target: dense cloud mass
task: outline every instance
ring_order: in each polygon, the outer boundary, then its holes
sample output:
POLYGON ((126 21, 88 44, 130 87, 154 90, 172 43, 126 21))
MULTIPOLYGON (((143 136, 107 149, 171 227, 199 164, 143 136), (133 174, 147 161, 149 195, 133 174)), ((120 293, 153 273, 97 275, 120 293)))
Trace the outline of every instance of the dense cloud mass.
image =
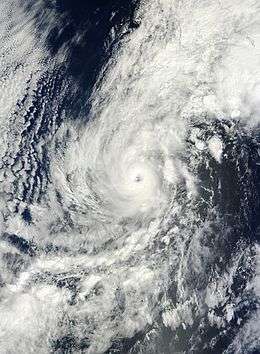
POLYGON ((0 354, 31 353, 85 353, 89 354, 130 353, 162 354, 193 353, 253 354, 260 350, 260 320, 259 316, 260 279, 259 216, 260 158, 259 134, 260 112, 260 4, 254 0, 209 0, 97 1, 91 5, 78 1, 24 1, 3 0, 0 4, 0 248, 0 354))

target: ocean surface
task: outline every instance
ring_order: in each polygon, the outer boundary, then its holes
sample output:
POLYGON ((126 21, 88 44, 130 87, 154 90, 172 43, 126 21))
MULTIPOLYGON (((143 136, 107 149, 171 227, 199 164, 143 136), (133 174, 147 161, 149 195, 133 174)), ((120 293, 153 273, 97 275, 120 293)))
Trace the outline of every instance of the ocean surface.
POLYGON ((260 354, 260 41, 260 2, 253 0, 1 0, 0 5, 0 354, 230 354, 260 354))

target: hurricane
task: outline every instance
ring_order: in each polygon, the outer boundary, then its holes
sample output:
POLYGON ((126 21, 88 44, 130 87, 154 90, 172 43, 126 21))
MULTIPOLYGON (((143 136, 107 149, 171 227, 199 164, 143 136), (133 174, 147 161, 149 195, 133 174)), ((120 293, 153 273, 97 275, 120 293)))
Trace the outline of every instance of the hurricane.
POLYGON ((260 109, 260 4, 254 0, 181 0, 95 1, 91 3, 80 1, 2 0, 0 7, 0 224, 0 354, 25 354, 74 353, 99 354, 126 353, 167 354, 190 353, 254 354, 260 352, 260 252, 259 239, 260 143, 259 139, 260 109))

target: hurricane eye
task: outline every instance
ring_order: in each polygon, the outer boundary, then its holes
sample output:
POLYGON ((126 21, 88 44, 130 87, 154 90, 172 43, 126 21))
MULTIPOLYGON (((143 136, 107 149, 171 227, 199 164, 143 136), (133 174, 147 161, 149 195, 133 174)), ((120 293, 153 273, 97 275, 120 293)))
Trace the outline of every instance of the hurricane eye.
POLYGON ((143 180, 142 176, 138 175, 135 177, 135 181, 137 182, 141 182, 143 180))

